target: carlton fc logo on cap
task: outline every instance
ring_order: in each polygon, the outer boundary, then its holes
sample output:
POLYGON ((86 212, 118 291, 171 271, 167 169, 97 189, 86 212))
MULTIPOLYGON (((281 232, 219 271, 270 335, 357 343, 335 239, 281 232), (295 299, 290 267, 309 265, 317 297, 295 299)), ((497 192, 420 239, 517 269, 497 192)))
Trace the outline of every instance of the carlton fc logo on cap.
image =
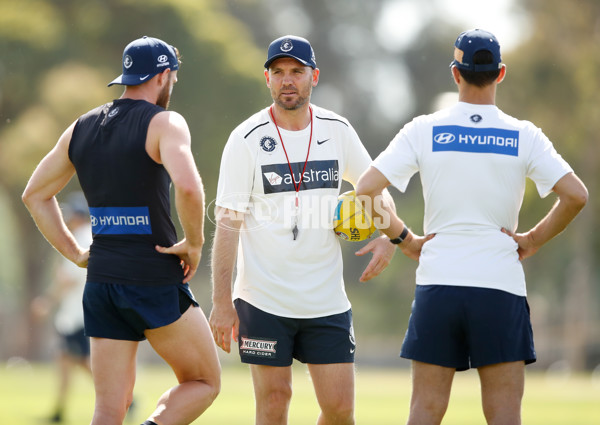
POLYGON ((280 46, 280 50, 283 52, 288 52, 292 50, 294 46, 293 45, 292 41, 290 39, 286 39, 284 40, 283 40, 280 46))
POLYGON ((270 152, 269 153, 274 151, 277 145, 277 143, 272 137, 268 136, 264 136, 260 141, 260 145, 262 149, 266 152, 270 152))
POLYGON ((123 66, 127 69, 128 69, 133 65, 133 61, 130 55, 125 55, 124 59, 123 60, 123 66))

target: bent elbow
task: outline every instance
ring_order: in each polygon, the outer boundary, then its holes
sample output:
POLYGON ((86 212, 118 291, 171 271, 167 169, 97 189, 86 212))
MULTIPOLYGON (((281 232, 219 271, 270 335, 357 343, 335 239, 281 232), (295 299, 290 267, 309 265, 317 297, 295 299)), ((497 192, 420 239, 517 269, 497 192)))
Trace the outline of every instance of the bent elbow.
POLYGON ((357 197, 366 196, 372 198, 378 194, 382 192, 377 190, 378 188, 374 185, 369 183, 368 179, 361 179, 357 183, 355 189, 355 193, 357 197))
POLYGON ((34 193, 28 188, 30 187, 26 187, 21 196, 22 201, 28 209, 31 209, 31 207, 34 201, 34 193))
POLYGON ((577 190, 570 193, 568 197, 567 201, 572 208, 578 212, 582 210, 587 203, 589 198, 589 194, 587 189, 584 185, 580 185, 582 186, 577 190))
POLYGON ((589 193, 586 187, 584 186, 583 185, 582 189, 578 195, 576 201, 577 206, 581 209, 586 205, 589 199, 589 193))

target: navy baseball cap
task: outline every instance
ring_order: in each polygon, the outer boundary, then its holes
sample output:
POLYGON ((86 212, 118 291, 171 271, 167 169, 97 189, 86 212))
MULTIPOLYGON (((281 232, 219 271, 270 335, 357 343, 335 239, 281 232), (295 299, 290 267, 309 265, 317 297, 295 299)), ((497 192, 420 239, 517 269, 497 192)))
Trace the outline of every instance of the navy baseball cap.
POLYGON ((175 48, 161 40, 156 38, 145 36, 141 38, 133 41, 126 46, 123 53, 122 66, 122 74, 107 85, 118 84, 132 86, 141 84, 149 80, 155 75, 164 71, 167 67, 173 71, 178 69, 179 63, 175 48))
POLYGON ((500 46, 498 41, 492 33, 479 29, 473 29, 461 33, 455 42, 454 59, 449 66, 455 66, 460 69, 469 71, 480 72, 497 70, 501 68, 501 61, 500 46), (491 53, 493 57, 493 63, 489 64, 474 64, 473 59, 476 51, 487 51, 491 53))
POLYGON ((295 59, 304 65, 312 67, 313 69, 317 68, 314 52, 308 40, 301 37, 290 35, 286 35, 275 40, 269 45, 268 52, 268 58, 264 65, 267 70, 274 60, 284 57, 289 57, 295 59))

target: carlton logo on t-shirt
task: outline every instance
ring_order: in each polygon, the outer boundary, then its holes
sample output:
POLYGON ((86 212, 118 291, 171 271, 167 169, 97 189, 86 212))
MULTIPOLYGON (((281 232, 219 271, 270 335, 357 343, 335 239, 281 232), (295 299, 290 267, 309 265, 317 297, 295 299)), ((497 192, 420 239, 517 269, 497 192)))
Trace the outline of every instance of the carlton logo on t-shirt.
POLYGON ((293 175, 290 172, 290 167, 287 163, 277 164, 268 164, 261 167, 264 191, 265 194, 287 192, 295 192, 294 184, 301 182, 300 186, 300 190, 305 190, 327 188, 338 188, 339 184, 339 166, 337 160, 321 160, 319 161, 310 161, 306 164, 306 168, 303 177, 301 177, 304 166, 304 162, 291 163, 293 175))
POLYGON ((449 151, 500 154, 514 156, 518 156, 519 138, 519 132, 515 130, 502 129, 498 128, 476 128, 451 125, 444 126, 434 126, 432 137, 432 152, 449 151))
POLYGON ((116 235, 127 235, 136 234, 140 235, 147 234, 152 234, 148 207, 89 207, 93 234, 116 235))

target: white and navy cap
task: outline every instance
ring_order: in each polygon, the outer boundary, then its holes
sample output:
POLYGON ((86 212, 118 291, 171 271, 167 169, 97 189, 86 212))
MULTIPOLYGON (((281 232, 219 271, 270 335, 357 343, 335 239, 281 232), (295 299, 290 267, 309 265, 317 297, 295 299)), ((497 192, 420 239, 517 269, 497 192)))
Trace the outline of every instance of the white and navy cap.
POLYGON ((145 36, 141 38, 133 41, 126 46, 123 53, 122 68, 122 74, 107 85, 118 84, 132 86, 141 84, 147 81, 157 74, 162 72, 166 69, 177 70, 179 66, 177 55, 175 48, 161 40, 156 38, 145 36))
POLYGON ((487 31, 479 29, 473 29, 461 33, 458 37, 455 43, 454 59, 449 66, 455 66, 462 70, 481 72, 497 70, 501 68, 501 55, 499 42, 493 34, 487 31), (487 51, 491 53, 494 61, 490 64, 474 64, 473 57, 479 51, 487 51))
POLYGON ((301 37, 290 35, 286 35, 275 40, 269 45, 268 52, 268 58, 264 65, 267 70, 274 60, 284 57, 289 57, 295 59, 304 65, 312 67, 313 69, 317 68, 314 52, 308 40, 301 37))

